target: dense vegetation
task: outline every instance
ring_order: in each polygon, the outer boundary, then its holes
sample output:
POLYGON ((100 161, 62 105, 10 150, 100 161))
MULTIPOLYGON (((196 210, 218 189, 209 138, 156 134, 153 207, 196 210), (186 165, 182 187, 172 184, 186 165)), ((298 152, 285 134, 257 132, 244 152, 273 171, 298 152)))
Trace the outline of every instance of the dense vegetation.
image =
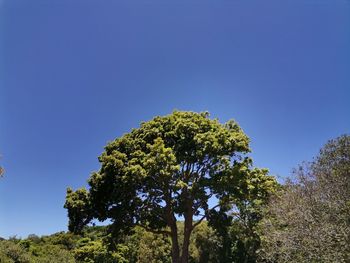
MULTIPOLYGON (((12 238, 0 241, 0 262, 3 263, 59 263, 66 262, 68 263, 79 262, 89 263, 94 262, 104 263, 112 262, 147 263, 154 262, 156 263, 171 262, 171 240, 163 235, 149 232, 140 227, 135 227, 130 235, 122 237, 120 241, 110 249, 110 235, 108 234, 107 227, 87 227, 78 235, 67 232, 62 232, 47 236, 39 237, 35 235, 30 235, 24 239, 12 238)), ((206 222, 202 222, 196 229, 191 237, 189 248, 189 262, 197 263, 212 262, 230 262, 222 259, 221 253, 224 247, 228 248, 225 255, 229 257, 236 262, 254 262, 254 259, 247 256, 250 252, 243 247, 248 237, 240 235, 237 236, 231 235, 236 232, 235 227, 226 234, 225 239, 215 232, 206 222)), ((183 232, 184 226, 183 222, 178 222, 179 231, 183 232)))
POLYGON ((103 167, 89 179, 90 189, 68 190, 65 206, 68 210, 70 231, 39 237, 33 234, 23 239, 14 237, 0 240, 0 263, 54 263, 63 262, 110 263, 114 262, 133 263, 189 262, 194 263, 279 263, 290 262, 313 263, 350 262, 350 136, 344 135, 329 141, 312 161, 297 168, 289 179, 280 185, 263 169, 252 168, 252 161, 243 154, 248 150, 248 139, 235 122, 221 124, 216 120, 210 120, 206 114, 176 112, 170 116, 156 118, 109 144, 100 158, 103 167), (110 219, 112 223, 107 226, 90 226, 94 219, 110 219), (163 191, 172 191, 171 206, 167 206, 163 191), (176 225, 169 224, 165 215, 171 211, 176 225), (209 208, 209 198, 216 196, 217 204, 209 208), (193 208, 188 215, 188 207, 193 208))
POLYGON ((345 135, 328 142, 321 150, 319 155, 310 163, 305 163, 295 170, 293 178, 287 182, 282 191, 271 200, 264 219, 261 224, 263 240, 261 254, 269 262, 306 262, 330 262, 345 263, 350 262, 350 137, 345 135))

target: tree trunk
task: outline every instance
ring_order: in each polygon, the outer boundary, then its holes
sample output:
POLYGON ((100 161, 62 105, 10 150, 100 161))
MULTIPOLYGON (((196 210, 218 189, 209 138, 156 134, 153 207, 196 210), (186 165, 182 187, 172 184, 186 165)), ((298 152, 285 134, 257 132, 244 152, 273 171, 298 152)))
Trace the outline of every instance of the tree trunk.
POLYGON ((185 225, 184 234, 184 240, 182 248, 181 263, 188 263, 189 255, 189 247, 190 241, 191 229, 186 228, 186 226, 185 225))
POLYGON ((171 231, 172 249, 172 263, 180 263, 180 253, 178 237, 178 231, 176 221, 176 219, 174 215, 171 211, 172 210, 168 209, 168 226, 169 226, 171 231))
POLYGON ((171 255, 172 259, 172 263, 180 263, 180 252, 178 238, 178 231, 176 222, 176 218, 173 212, 171 199, 171 195, 169 191, 166 191, 165 197, 166 203, 166 216, 167 224, 170 229, 171 235, 172 251, 171 255))
POLYGON ((193 228, 193 214, 192 207, 193 203, 186 189, 185 194, 187 198, 186 205, 186 210, 184 216, 185 220, 184 225, 184 240, 182 246, 181 263, 188 263, 189 255, 189 250, 190 238, 193 228))
POLYGON ((173 231, 171 236, 172 242, 172 263, 180 263, 180 255, 178 239, 177 233, 174 234, 173 231))

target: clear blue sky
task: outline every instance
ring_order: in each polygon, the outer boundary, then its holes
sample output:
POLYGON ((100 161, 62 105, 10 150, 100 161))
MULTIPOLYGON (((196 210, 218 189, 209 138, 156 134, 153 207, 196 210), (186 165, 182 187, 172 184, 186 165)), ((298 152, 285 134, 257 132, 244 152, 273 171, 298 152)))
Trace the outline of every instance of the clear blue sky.
POLYGON ((53 0, 0 0, 0 151, 2 155, 0 163, 6 170, 6 176, 0 180, 0 236, 6 237, 16 234, 23 237, 31 233, 47 234, 66 229, 67 219, 63 206, 66 186, 83 187, 90 173, 99 168, 97 157, 103 150, 105 144, 156 115, 168 114, 174 109, 200 111, 208 110, 222 121, 234 118, 251 138, 252 156, 257 166, 269 168, 272 174, 286 177, 302 160, 310 160, 327 140, 350 131, 350 0, 283 0, 177 1, 53 0))

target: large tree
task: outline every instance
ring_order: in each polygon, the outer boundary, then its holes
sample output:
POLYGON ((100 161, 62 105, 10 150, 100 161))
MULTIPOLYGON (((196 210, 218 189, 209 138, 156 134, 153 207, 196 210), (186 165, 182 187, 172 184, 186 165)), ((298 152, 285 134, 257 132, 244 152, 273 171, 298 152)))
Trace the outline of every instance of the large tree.
POLYGON ((319 154, 312 162, 301 165, 295 172, 295 177, 290 179, 284 187, 283 191, 272 200, 262 225, 263 239, 263 245, 261 250, 262 262, 350 262, 350 135, 343 135, 327 143, 321 150, 319 154))
POLYGON ((173 263, 188 262, 190 237, 192 232, 203 220, 214 221, 230 219, 228 213, 234 206, 237 201, 244 199, 258 181, 262 181, 266 189, 272 188, 275 182, 272 177, 267 176, 267 169, 252 168, 252 160, 245 155, 250 151, 248 144, 249 140, 236 122, 232 121, 222 124, 216 119, 210 119, 208 113, 201 113, 176 111, 171 114, 163 117, 156 117, 150 121, 142 123, 140 127, 109 143, 100 157, 101 169, 97 172, 93 173, 88 181, 90 188, 73 191, 68 188, 65 206, 68 210, 69 220, 69 229, 76 232, 93 219, 103 221, 109 219, 112 223, 111 228, 115 235, 130 230, 133 226, 138 225, 154 233, 160 233, 170 236, 172 243, 172 259, 173 263), (183 235, 180 239, 177 224, 177 220, 184 220, 184 228, 183 235))

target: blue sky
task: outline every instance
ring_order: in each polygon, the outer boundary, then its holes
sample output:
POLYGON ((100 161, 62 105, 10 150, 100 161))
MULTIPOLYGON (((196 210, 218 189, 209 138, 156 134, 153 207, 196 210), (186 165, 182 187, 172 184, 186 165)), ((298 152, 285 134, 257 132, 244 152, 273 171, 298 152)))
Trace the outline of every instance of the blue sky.
POLYGON ((310 160, 327 140, 350 132, 350 2, 346 0, 280 0, 184 1, 40 0, 1 0, 0 5, 0 138, 1 165, 6 168, 6 176, 0 180, 0 236, 6 237, 16 234, 23 237, 31 233, 48 234, 66 229, 67 219, 63 206, 66 186, 83 187, 92 171, 99 169, 97 158, 106 143, 157 115, 167 114, 175 110, 208 111, 223 122, 233 118, 238 122, 251 139, 252 156, 257 166, 270 168, 271 173, 282 177, 290 175, 291 169, 304 160, 310 160))

